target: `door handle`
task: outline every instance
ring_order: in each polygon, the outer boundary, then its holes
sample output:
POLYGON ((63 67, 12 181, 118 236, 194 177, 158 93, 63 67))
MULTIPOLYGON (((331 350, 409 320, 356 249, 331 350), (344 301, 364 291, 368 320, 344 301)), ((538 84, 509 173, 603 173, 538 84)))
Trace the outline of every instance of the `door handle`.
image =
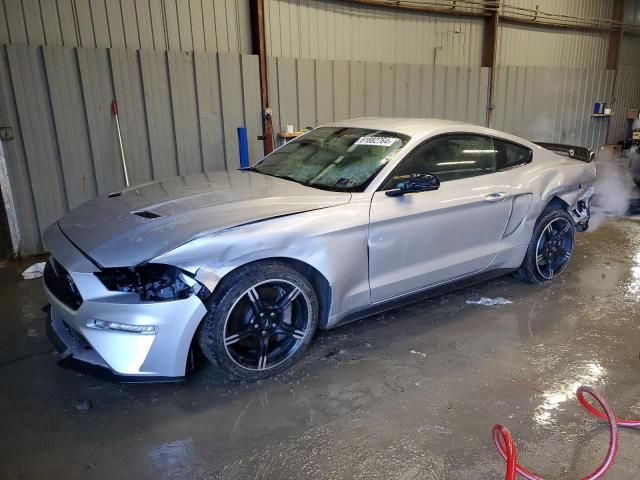
POLYGON ((488 202, 492 203, 499 202, 505 199, 507 195, 505 192, 496 192, 498 193, 493 193, 488 195, 485 197, 485 201, 488 202))

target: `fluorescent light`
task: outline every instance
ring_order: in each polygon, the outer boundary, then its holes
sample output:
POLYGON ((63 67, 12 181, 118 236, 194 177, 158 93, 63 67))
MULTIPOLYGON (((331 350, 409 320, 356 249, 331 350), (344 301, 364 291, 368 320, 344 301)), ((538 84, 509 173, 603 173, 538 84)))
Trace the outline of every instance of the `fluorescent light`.
POLYGON ((478 162, 471 160, 469 161, 456 161, 446 162, 442 162, 435 164, 438 166, 446 166, 455 165, 470 164, 474 164, 478 162))
POLYGON ((497 150, 493 149, 469 149, 465 150, 462 150, 462 153, 473 154, 493 153, 497 153, 497 150))
POLYGON ((104 330, 111 330, 130 333, 135 333, 145 335, 154 335, 158 332, 158 327, 149 325, 132 325, 106 321, 97 319, 87 321, 86 327, 104 330))

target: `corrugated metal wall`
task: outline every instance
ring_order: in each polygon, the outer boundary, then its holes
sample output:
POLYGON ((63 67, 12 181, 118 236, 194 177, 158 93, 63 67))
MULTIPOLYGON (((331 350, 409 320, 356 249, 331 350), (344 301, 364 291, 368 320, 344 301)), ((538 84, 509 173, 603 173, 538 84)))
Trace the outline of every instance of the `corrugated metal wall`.
POLYGON ((624 0, 624 15, 623 19, 624 23, 629 24, 640 25, 640 2, 637 0, 624 0))
MULTIPOLYGON (((629 66, 640 66, 640 35, 632 35, 625 33, 622 41, 620 53, 620 65, 629 66)), ((623 20, 625 24, 631 25, 640 26, 640 0, 624 0, 624 13, 623 20)))
POLYGON ((284 130, 284 125, 293 124, 297 129, 333 121, 362 116, 437 117, 483 124, 486 115, 489 69, 480 67, 416 65, 338 60, 321 60, 278 58, 271 58, 269 64, 270 97, 274 113, 273 122, 275 130, 284 130))
POLYGON ((58 46, 166 50, 250 53, 249 0, 0 0, 0 44, 24 44, 58 46))
MULTIPOLYGON (((486 115, 489 69, 477 67, 417 65, 337 60, 323 60, 271 58, 269 64, 270 92, 274 129, 282 131, 287 123, 302 128, 342 119, 363 116, 419 117, 434 117, 484 124, 486 115)), ((600 117, 590 117, 595 101, 612 98, 614 72, 604 69, 504 66, 497 69, 494 127, 526 138, 575 144, 595 148, 605 143, 608 119, 600 117)))
POLYGON ((561 31, 503 23, 500 28, 497 58, 499 65, 542 66, 565 68, 606 68, 607 51, 609 37, 608 33, 589 33, 581 31, 561 31))
POLYGON ((625 66, 640 66, 640 36, 624 35, 621 43, 619 64, 625 66))
POLYGON ((370 61, 432 65, 480 65, 483 29, 483 19, 438 16, 368 7, 347 2, 320 0, 264 0, 267 25, 266 33, 268 54, 275 57, 370 61))
POLYGON ((609 142, 616 142, 626 138, 630 127, 630 121, 626 119, 627 110, 631 108, 640 108, 640 67, 636 66, 619 66, 617 74, 615 93, 614 97, 615 101, 614 108, 616 113, 611 120, 611 124, 609 138, 609 142))
MULTIPOLYGON (((623 35, 620 53, 620 65, 617 78, 614 99, 614 109, 616 113, 612 120, 609 139, 613 141, 624 139, 628 133, 631 122, 626 119, 626 113, 629 108, 640 108, 640 36, 623 35)), ((632 0, 625 0, 624 22, 629 24, 640 25, 640 2, 632 0)))
MULTIPOLYGON (((269 55, 280 57, 395 62, 428 65, 480 65, 483 28, 483 21, 479 19, 441 16, 398 11, 328 0, 265 0, 267 19, 267 43, 269 55)), ((582 31, 561 31, 502 23, 499 36, 498 63, 504 65, 548 66, 586 68, 606 68, 608 33, 590 33, 582 31)), ((611 18, 613 0, 508 0, 509 4, 519 7, 535 9, 537 4, 543 10, 559 14, 576 15, 587 18, 611 18)))
MULTIPOLYGON (((624 139, 627 135, 631 123, 626 117, 627 109, 640 107, 640 91, 638 87, 640 80, 640 36, 624 35, 621 45, 619 62, 614 97, 614 106, 615 114, 611 121, 610 133, 609 137, 610 141, 616 141, 624 139)), ((624 0, 624 22, 629 24, 640 25, 640 2, 632 0, 624 0)))
POLYGON ((516 7, 534 10, 537 8, 541 11, 574 16, 585 18, 610 18, 613 6, 614 0, 503 0, 503 3, 516 7))
MULTIPOLYGON (((498 65, 544 66, 566 68, 606 68, 606 63, 609 35, 604 33, 552 29, 502 23, 500 29, 498 48, 498 65)), ((563 15, 569 15, 584 18, 606 19, 611 18, 614 0, 507 0, 507 4, 516 7, 533 10, 537 8, 541 11, 563 15)))
POLYGON ((533 140, 582 145, 594 148, 604 143, 607 129, 607 118, 590 116, 595 101, 611 97, 614 75, 613 70, 539 67, 502 66, 497 69, 496 90, 495 128, 509 132, 533 140))
POLYGON ((40 232, 66 212, 94 196, 116 190, 124 186, 114 120, 109 109, 112 98, 118 100, 125 153, 127 157, 131 184, 137 184, 164 177, 239 166, 236 127, 247 126, 250 143, 250 155, 253 160, 262 157, 262 143, 254 139, 261 133, 258 63, 257 55, 141 51, 120 49, 94 49, 9 45, 0 49, 0 97, 10 101, 0 103, 0 124, 12 126, 16 139, 3 142, 22 236, 21 251, 28 253, 41 251, 40 232))

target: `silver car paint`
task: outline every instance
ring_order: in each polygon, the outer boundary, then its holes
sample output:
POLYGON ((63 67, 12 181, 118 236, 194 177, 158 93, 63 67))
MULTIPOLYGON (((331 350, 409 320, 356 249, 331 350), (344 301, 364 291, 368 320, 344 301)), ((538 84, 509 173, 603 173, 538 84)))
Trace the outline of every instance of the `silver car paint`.
POLYGON ((509 219, 511 204, 507 200, 511 195, 511 186, 500 182, 500 177, 496 176, 497 183, 488 183, 486 179, 479 176, 450 182, 443 182, 439 189, 426 195, 406 195, 398 197, 389 197, 382 191, 375 192, 371 204, 369 244, 371 300, 377 302, 392 298, 405 293, 421 290, 426 286, 438 284, 481 271, 489 267, 499 251, 499 242, 509 219), (504 196, 496 196, 497 201, 488 201, 496 193, 504 196))
MULTIPOLYGON (((70 272, 88 306, 85 312, 82 306, 71 321, 80 329, 88 317, 114 313, 113 303, 124 302, 129 316, 122 316, 132 323, 147 321, 162 325, 153 344, 139 346, 149 352, 142 365, 121 333, 106 332, 110 340, 101 343, 101 356, 122 355, 116 366, 107 362, 119 374, 183 375, 189 345, 183 340, 194 332, 205 311, 201 302, 193 295, 193 303, 179 305, 181 315, 176 315, 176 302, 145 304, 99 287, 92 273, 97 268, 80 253, 73 243, 101 266, 129 266, 145 261, 174 265, 192 273, 212 291, 229 272, 247 263, 265 258, 284 258, 310 265, 323 275, 331 287, 331 304, 323 326, 332 327, 350 314, 381 302, 494 268, 517 268, 521 263, 538 216, 550 200, 557 195, 573 209, 579 199, 591 196, 596 173, 593 165, 565 159, 520 138, 478 126, 440 120, 364 118, 331 124, 388 130, 407 134, 412 138, 362 193, 342 194, 304 187, 292 182, 249 172, 220 172, 156 182, 124 191, 119 198, 100 197, 73 212, 45 232, 44 243, 55 258, 70 272), (377 190, 394 168, 416 146, 434 135, 457 132, 473 132, 510 140, 530 147, 535 152, 531 164, 502 172, 443 183, 440 190, 390 198, 377 190), (165 330, 175 336, 181 327, 185 331, 172 352, 158 353, 172 346, 160 339, 165 330), (130 213, 146 209, 163 217, 148 219, 130 213), (496 193, 506 194, 497 201, 487 199, 496 193), (419 251, 429 254, 423 258, 416 255, 419 251)), ((70 313, 53 297, 52 305, 69 319, 70 313)))
POLYGON ((109 291, 93 273, 100 270, 71 244, 55 224, 46 231, 45 239, 46 245, 58 261, 67 269, 83 298, 83 302, 78 310, 73 311, 56 298, 45 286, 45 291, 51 304, 52 325, 55 332, 68 345, 66 355, 71 354, 76 358, 91 364, 106 367, 121 375, 176 377, 184 376, 190 344, 195 331, 207 311, 196 295, 183 300, 164 302, 140 302, 136 294, 109 291), (94 320, 112 321, 134 325, 151 325, 159 327, 155 336, 95 329, 88 326, 94 320), (93 350, 85 348, 68 333, 64 323, 83 336, 92 345, 93 350))
POLYGON ((116 267, 139 264, 189 241, 237 225, 348 202, 351 194, 325 191, 311 188, 277 178, 245 171, 223 171, 190 175, 151 183, 126 190, 116 197, 103 196, 95 198, 69 213, 59 221, 60 227, 76 245, 99 264, 105 267, 116 267), (131 212, 148 212, 159 218, 144 218, 131 212))

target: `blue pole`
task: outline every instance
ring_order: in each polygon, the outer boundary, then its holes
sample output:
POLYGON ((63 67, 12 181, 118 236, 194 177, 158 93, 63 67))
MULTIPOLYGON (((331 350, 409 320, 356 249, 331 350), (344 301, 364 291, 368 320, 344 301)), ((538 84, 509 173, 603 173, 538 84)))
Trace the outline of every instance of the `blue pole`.
POLYGON ((243 168, 249 168, 249 155, 248 144, 247 131, 246 127, 238 127, 237 132, 239 145, 240 167, 243 168))

